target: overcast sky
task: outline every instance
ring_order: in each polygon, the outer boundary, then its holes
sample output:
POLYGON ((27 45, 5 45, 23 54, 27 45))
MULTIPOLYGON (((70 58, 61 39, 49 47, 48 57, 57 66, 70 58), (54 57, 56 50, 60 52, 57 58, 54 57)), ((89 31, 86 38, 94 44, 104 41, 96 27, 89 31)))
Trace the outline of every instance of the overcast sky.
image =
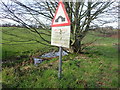
MULTIPOLYGON (((103 25, 104 26, 111 26, 115 28, 119 27, 118 26, 118 22, 117 18, 118 20, 117 16, 118 16, 116 13, 116 17, 103 17, 101 18, 109 21, 115 19, 117 20, 114 22, 103 25)), ((5 19, 1 19, 0 17, 0 24, 9 23, 15 24, 17 23, 11 20, 5 19)), ((33 1, 31 0, 18 0, 24 3, 31 2, 33 1)), ((6 4, 8 0, 1 0, 4 1, 6 4)), ((44 21, 45 21, 44 18, 40 18, 44 21)), ((95 23, 99 23, 97 20, 95 23)), ((105 1, 106 1, 107 0, 105 0, 105 1)), ((117 4, 117 3, 116 2, 116 4, 117 4)))

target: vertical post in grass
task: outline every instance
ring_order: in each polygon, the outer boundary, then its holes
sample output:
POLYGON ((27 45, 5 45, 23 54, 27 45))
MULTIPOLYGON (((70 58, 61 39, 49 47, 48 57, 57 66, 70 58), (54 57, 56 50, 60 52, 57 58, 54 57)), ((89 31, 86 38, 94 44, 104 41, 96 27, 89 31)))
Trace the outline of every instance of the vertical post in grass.
POLYGON ((62 68, 62 47, 60 45, 59 50, 59 65, 58 76, 59 80, 61 78, 62 68))
POLYGON ((59 68, 58 72, 58 76, 59 80, 61 78, 62 70, 62 47, 64 47, 69 48, 70 44, 70 25, 71 23, 67 13, 64 5, 62 1, 64 0, 59 0, 59 3, 55 13, 54 19, 53 17, 51 28, 52 26, 51 39, 51 45, 59 46, 59 63, 58 68, 59 68))

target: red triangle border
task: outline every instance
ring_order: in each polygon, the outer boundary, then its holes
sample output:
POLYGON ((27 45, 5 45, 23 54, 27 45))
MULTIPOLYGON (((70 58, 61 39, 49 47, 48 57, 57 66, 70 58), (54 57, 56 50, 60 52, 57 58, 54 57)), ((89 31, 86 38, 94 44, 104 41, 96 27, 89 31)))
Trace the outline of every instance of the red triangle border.
POLYGON ((61 2, 59 2, 58 7, 57 7, 55 15, 52 21, 52 23, 51 27, 55 27, 64 26, 69 26, 71 24, 70 21, 70 20, 66 11, 63 3, 61 2), (53 24, 54 21, 57 13, 58 11, 58 9, 60 5, 61 4, 66 17, 67 17, 67 19, 68 23, 58 24, 53 24))

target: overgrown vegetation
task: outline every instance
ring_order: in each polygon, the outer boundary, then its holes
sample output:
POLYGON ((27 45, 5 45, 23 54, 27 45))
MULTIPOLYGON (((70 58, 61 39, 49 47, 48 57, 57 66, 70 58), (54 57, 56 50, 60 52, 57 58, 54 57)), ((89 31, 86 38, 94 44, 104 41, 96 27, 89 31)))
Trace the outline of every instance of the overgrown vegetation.
MULTIPOLYGON (((28 30, 24 28, 10 27, 9 28, 7 27, 2 28, 2 26, 0 30, 2 30, 3 34, 2 32, 2 44, 3 42, 2 49, 3 59, 9 58, 9 60, 12 56, 12 58, 15 57, 15 58, 17 57, 24 56, 22 57, 27 56, 25 57, 30 56, 36 53, 37 51, 40 54, 44 53, 48 51, 52 48, 54 48, 50 45, 46 45, 48 46, 39 43, 36 41, 40 41, 41 43, 44 42, 44 43, 46 42, 42 40, 42 38, 41 40, 37 34, 28 33, 30 32, 28 30)), ((47 37, 45 36, 47 40, 51 41, 50 40, 50 37, 49 36, 47 37)), ((39 32, 41 31, 40 29, 39 32)), ((44 38, 44 35, 43 36, 44 38)))
MULTIPOLYGON (((54 58, 50 60, 47 60, 41 63, 38 67, 34 66, 33 61, 33 60, 28 56, 35 55, 40 55, 45 52, 47 52, 52 49, 48 46, 46 46, 39 44, 26 44, 20 45, 22 44, 16 45, 4 45, 3 43, 3 58, 7 59, 8 61, 10 57, 11 59, 9 60, 15 59, 13 62, 3 63, 2 74, 2 80, 3 88, 114 88, 119 87, 118 82, 118 76, 119 72, 118 67, 118 61, 117 46, 117 42, 118 44, 117 38, 99 36, 100 33, 97 33, 93 31, 92 31, 83 39, 83 43, 85 43, 89 41, 97 39, 95 43, 90 44, 89 47, 86 47, 83 54, 70 54, 66 56, 63 57, 63 63, 62 67, 63 69, 62 74, 62 78, 60 79, 59 80, 57 76, 58 72, 58 58, 54 58), (23 58, 20 57, 19 59, 13 58, 15 56, 23 56, 25 51, 29 51, 25 54, 28 55, 27 57, 23 58), (9 55, 5 55, 5 50, 8 54, 9 55), (34 52, 38 51, 39 50, 37 54, 34 52)), ((24 29, 20 32, 13 32, 15 33, 22 34, 23 36, 28 33, 23 33, 24 29)), ((5 35, 2 36, 5 38, 11 38, 11 40, 16 39, 5 35)), ((35 37, 29 35, 27 35, 33 38, 35 37)), ((5 31, 8 28, 4 28, 5 31)), ((6 43, 4 40, 2 41, 6 43)), ((12 32, 11 28, 10 29, 12 32)))

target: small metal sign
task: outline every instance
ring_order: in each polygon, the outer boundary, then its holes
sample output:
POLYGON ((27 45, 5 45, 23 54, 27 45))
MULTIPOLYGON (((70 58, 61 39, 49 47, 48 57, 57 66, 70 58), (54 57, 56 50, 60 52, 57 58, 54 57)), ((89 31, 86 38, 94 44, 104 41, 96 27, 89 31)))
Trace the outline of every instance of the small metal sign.
POLYGON ((61 26, 59 27, 52 27, 52 32, 51 41, 51 45, 59 46, 69 48, 70 36, 70 26, 61 26))

